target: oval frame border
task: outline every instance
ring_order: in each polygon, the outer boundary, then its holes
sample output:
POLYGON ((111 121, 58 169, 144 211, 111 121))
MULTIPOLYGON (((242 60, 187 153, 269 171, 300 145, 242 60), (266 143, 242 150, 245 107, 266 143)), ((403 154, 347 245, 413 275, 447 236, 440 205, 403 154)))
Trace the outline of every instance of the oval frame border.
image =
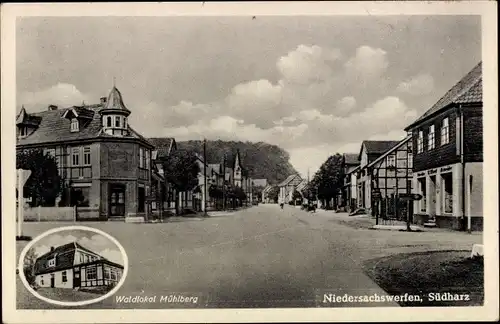
POLYGON ((19 275, 24 286, 31 294, 41 300, 54 305, 63 306, 83 306, 96 303, 106 299, 114 295, 121 287, 124 284, 128 274, 129 262, 127 253, 119 241, 109 234, 101 230, 95 228, 84 226, 65 226, 48 230, 34 238, 29 244, 25 246, 20 255, 18 265, 19 275), (30 286, 25 277, 23 269, 24 267, 24 260, 27 253, 39 240, 52 234, 68 230, 80 230, 93 232, 102 235, 107 238, 118 247, 124 259, 124 272, 120 281, 111 291, 104 295, 90 300, 74 302, 68 302, 53 300, 41 295, 30 286))

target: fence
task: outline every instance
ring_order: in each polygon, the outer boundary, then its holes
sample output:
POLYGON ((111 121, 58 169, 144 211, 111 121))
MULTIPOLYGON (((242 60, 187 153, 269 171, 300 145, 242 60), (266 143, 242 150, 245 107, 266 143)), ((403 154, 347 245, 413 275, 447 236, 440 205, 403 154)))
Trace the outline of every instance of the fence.
POLYGON ((76 207, 40 207, 29 208, 25 208, 24 213, 24 221, 30 222, 39 221, 37 222, 46 221, 76 221, 76 207))

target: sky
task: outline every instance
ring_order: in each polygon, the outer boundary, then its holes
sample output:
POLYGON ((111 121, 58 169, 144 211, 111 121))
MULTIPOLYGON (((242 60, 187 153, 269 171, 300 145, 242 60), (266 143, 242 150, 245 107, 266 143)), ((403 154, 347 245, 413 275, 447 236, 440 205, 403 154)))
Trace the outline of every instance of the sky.
POLYGON ((79 230, 65 230, 48 235, 40 239, 33 247, 36 256, 39 257, 48 252, 49 252, 51 247, 57 247, 69 243, 75 242, 75 241, 84 247, 102 256, 110 261, 124 265, 124 260, 121 252, 117 246, 107 238, 101 235, 91 232, 79 230))
POLYGON ((359 152, 362 140, 399 140, 405 137, 403 129, 428 109, 450 88, 481 60, 481 28, 479 16, 314 16, 202 17, 40 17, 18 18, 16 26, 16 59, 17 109, 24 105, 28 112, 45 110, 50 103, 65 106, 99 102, 99 98, 108 94, 114 83, 121 92, 125 103, 132 112, 128 123, 146 137, 166 136, 173 137, 178 141, 201 138, 257 142, 261 141, 278 145, 289 152, 292 165, 304 176, 309 169, 312 175, 331 154, 359 152))

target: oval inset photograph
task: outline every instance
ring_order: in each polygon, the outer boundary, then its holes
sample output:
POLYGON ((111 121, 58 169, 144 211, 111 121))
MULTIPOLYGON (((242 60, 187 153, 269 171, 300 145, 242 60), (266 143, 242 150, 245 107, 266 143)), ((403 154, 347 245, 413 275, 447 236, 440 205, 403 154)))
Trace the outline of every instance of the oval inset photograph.
POLYGON ((100 301, 113 295, 124 282, 128 269, 128 260, 125 250, 117 240, 103 231, 88 227, 80 226, 70 226, 50 230, 35 238, 21 253, 19 263, 19 274, 23 283, 30 292, 38 298, 49 303, 65 306, 82 306, 100 301))

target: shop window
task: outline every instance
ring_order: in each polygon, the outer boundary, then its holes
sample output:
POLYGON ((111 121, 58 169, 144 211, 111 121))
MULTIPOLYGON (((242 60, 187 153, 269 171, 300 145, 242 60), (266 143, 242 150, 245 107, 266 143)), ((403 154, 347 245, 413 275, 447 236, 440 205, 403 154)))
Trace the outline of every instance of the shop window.
POLYGON ((71 206, 85 207, 89 207, 90 187, 73 187, 70 194, 71 196, 71 206))
POLYGON ((426 212, 426 179, 424 178, 420 179, 418 179, 419 187, 420 194, 422 195, 422 199, 420 201, 420 211, 422 212, 426 212))
POLYGON ((453 211, 453 180, 452 175, 451 173, 447 173, 442 175, 443 200, 444 212, 447 213, 452 213, 453 211))

